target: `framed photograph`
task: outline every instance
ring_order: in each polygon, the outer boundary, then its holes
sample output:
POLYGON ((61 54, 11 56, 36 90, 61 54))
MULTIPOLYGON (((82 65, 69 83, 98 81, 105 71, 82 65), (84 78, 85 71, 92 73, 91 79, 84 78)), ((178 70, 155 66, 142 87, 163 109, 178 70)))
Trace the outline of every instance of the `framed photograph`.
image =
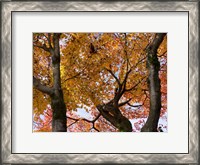
POLYGON ((100 1, 58 1, 1 1, 1 8, 1 90, 1 164, 48 164, 53 163, 64 164, 79 163, 83 164, 96 163, 110 163, 131 164, 144 163, 199 164, 199 105, 198 94, 199 88, 198 84, 199 78, 199 1, 167 1, 163 2, 145 1, 113 1, 108 2, 100 1))

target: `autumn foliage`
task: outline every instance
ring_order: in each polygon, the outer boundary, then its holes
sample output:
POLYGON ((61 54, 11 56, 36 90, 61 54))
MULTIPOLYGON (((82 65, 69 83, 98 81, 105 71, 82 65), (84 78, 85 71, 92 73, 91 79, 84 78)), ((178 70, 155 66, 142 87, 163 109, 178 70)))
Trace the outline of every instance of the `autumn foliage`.
MULTIPOLYGON (((148 46, 153 43, 156 37, 156 33, 62 33, 56 36, 52 33, 33 33, 33 74, 34 78, 33 97, 33 132, 52 132, 52 123, 55 118, 54 114, 58 107, 52 108, 52 99, 61 99, 61 107, 66 109, 66 122, 67 132, 114 132, 123 131, 127 132, 132 131, 140 131, 144 125, 149 115, 150 107, 150 96, 148 82, 149 70, 147 66, 147 62, 148 46), (59 58, 54 58, 55 52, 59 52, 59 58), (59 95, 55 95, 56 89, 60 91, 59 95), (56 45, 59 46, 59 50, 56 49, 56 45), (62 106, 62 98, 64 104, 62 106), (56 82, 58 85, 56 88, 56 82)), ((167 116, 167 36, 164 37, 156 52, 159 64, 158 70, 160 82, 161 101, 160 118, 167 116)))

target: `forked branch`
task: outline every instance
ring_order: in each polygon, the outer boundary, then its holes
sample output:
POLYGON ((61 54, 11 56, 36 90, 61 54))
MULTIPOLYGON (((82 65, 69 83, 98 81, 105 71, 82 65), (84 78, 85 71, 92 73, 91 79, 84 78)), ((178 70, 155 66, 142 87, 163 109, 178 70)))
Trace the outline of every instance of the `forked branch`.
POLYGON ((68 116, 66 117, 72 120, 74 120, 74 122, 73 122, 66 127, 69 127, 74 124, 81 120, 85 121, 89 123, 92 123, 92 128, 89 130, 94 129, 98 132, 101 132, 95 127, 95 123, 101 115, 100 112, 95 119, 91 120, 85 119, 80 119, 82 118, 78 119, 74 118, 68 116))
POLYGON ((116 76, 112 71, 112 70, 105 68, 115 79, 117 82, 120 88, 121 84, 119 80, 116 76))

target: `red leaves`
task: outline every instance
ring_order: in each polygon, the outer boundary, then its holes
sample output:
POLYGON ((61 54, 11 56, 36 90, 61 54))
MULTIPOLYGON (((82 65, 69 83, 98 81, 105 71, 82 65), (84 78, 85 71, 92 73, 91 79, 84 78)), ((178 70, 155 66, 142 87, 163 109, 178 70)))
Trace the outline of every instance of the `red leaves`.
POLYGON ((51 132, 52 126, 51 124, 52 120, 52 110, 49 104, 47 107, 48 108, 44 110, 43 114, 37 115, 39 114, 35 114, 34 119, 34 130, 32 131, 37 132, 51 132))
MULTIPOLYGON (((138 83, 135 89, 125 92, 119 102, 122 102, 132 98, 131 104, 139 103, 143 106, 136 108, 131 108, 125 105, 120 108, 123 115, 129 119, 138 119, 148 117, 150 108, 147 78, 141 79, 149 74, 146 68, 146 47, 152 40, 155 34, 151 33, 126 33, 126 42, 124 33, 64 33, 61 35, 60 46, 61 57, 60 68, 63 93, 67 109, 67 115, 80 120, 80 116, 76 114, 76 109, 81 105, 85 105, 81 108, 86 109, 84 106, 90 107, 86 110, 91 114, 92 117, 96 117, 98 112, 95 105, 106 103, 114 98, 114 91, 125 78, 127 73, 131 68, 131 71, 127 77, 125 87, 129 89, 138 83), (109 69, 113 72, 108 72, 109 69)), ((35 77, 41 80, 41 83, 51 87, 53 83, 51 60, 50 54, 43 49, 38 47, 34 47, 33 52, 33 73, 35 77)), ((50 104, 50 99, 37 91, 34 91, 34 96, 33 100, 34 104, 34 120, 36 129, 33 131, 51 131, 51 123, 52 113, 51 109, 46 105, 50 104), (40 118, 40 114, 42 114, 43 118, 40 118)), ((161 82, 162 103, 161 116, 165 114, 167 110, 167 38, 165 38, 158 51, 158 56, 161 67, 159 74, 161 82)), ((67 130, 72 132, 91 131, 96 131, 95 129, 91 129, 92 124, 82 120, 75 121, 77 120, 67 119, 67 125, 70 126, 67 130)), ((101 116, 95 124, 96 128, 102 131, 117 131, 110 123, 103 118, 101 116)), ((47 48, 50 46, 47 37, 52 34, 47 33, 43 34, 38 33, 33 35, 34 44, 41 46, 46 43, 47 48)), ((144 121, 141 119, 134 124, 136 130, 139 131, 144 121)))

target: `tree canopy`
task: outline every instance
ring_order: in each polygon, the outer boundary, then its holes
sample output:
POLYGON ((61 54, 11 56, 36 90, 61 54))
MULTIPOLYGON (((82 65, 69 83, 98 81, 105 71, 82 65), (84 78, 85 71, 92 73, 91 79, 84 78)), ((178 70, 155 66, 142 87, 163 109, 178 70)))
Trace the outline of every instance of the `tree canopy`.
MULTIPOLYGON (((140 131, 146 121, 145 119, 149 117, 151 106, 150 100, 153 96, 150 98, 149 75, 156 70, 150 70, 149 63, 157 67, 158 77, 160 97, 161 106, 157 116, 161 117, 167 113, 167 36, 163 35, 160 39, 156 33, 33 33, 33 97, 33 124, 35 132, 40 131, 47 132, 52 131, 52 123, 60 122, 61 113, 56 113, 57 109, 62 109, 62 125, 66 120, 66 130, 72 132, 108 132, 123 131, 128 132, 135 131, 130 120, 137 119, 140 126, 135 128, 140 131), (84 114, 90 116, 86 118, 80 115, 80 111, 84 114), (151 53, 155 53, 157 59, 153 56, 149 58, 151 53), (161 42, 155 47, 156 43, 156 38, 161 42), (151 49, 154 45, 156 53, 151 49)), ((53 130, 56 130, 57 126, 53 126, 53 130)))

